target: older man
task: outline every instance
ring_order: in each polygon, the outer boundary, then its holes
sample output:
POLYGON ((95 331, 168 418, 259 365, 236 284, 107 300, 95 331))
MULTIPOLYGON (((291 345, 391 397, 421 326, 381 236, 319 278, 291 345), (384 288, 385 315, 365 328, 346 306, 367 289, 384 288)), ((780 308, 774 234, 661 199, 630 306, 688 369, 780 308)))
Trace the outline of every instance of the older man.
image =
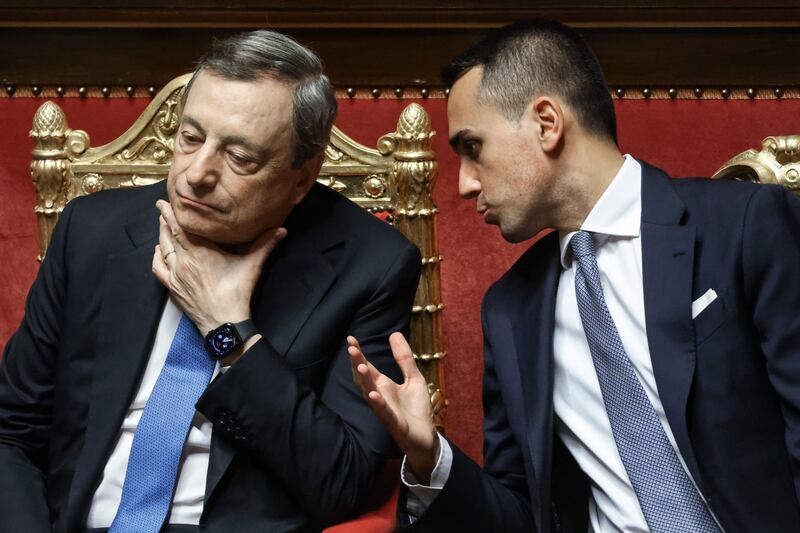
POLYGON ((0 375, 0 531, 167 531, 311 531, 353 515, 362 507, 377 469, 395 446, 372 416, 354 386, 346 351, 346 334, 359 335, 369 356, 387 372, 396 372, 386 340, 391 332, 406 329, 421 265, 418 250, 396 231, 316 181, 337 108, 332 89, 317 55, 283 35, 263 30, 217 42, 200 63, 188 87, 167 182, 138 189, 103 192, 71 202, 64 211, 30 295, 22 324, 5 348, 0 375))
POLYGON ((529 239, 547 227, 558 230, 537 241, 486 294, 483 306, 484 352, 484 466, 483 470, 434 431, 423 381, 400 334, 391 339, 407 381, 400 387, 368 365, 352 338, 351 356, 371 405, 407 454, 404 476, 411 493, 401 515, 421 531, 719 532, 800 531, 800 301, 800 202, 782 187, 695 179, 676 180, 618 150, 613 104, 596 57, 575 31, 553 21, 526 21, 499 30, 465 52, 446 68, 450 141, 461 161, 459 185, 462 196, 476 201, 477 211, 511 243, 529 239))

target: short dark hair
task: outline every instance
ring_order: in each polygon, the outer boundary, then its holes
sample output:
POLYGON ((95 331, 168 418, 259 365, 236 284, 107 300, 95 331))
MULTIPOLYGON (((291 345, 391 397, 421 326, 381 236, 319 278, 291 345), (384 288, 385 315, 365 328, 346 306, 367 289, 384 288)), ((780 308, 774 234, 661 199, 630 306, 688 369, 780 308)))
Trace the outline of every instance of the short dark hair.
POLYGON ((290 37, 273 31, 259 30, 214 41, 209 51, 199 60, 195 71, 184 92, 184 99, 199 73, 206 70, 224 78, 243 81, 254 81, 267 76, 294 87, 292 115, 293 133, 292 167, 297 168, 326 148, 329 142, 331 129, 338 112, 337 104, 331 82, 325 74, 319 56, 290 37))
POLYGON ((449 88, 467 71, 480 65, 483 69, 478 97, 485 102, 495 106, 510 120, 518 120, 532 97, 547 93, 562 97, 574 112, 585 130, 602 137, 608 137, 616 143, 616 121, 613 103, 598 60, 584 39, 575 31, 556 21, 537 19, 515 23, 496 30, 464 52, 443 68, 442 75, 445 83, 449 88))

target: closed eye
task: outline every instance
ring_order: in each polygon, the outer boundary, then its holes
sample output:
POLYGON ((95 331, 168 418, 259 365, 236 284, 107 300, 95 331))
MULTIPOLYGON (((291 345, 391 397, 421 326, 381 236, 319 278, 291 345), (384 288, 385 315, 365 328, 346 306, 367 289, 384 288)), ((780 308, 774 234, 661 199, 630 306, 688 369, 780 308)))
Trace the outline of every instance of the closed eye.
POLYGON ((260 167, 259 162, 253 159, 252 157, 238 153, 234 151, 227 151, 226 154, 229 161, 234 171, 241 173, 252 173, 260 167))
POLYGON ((185 130, 180 132, 179 138, 181 147, 186 151, 187 150, 191 151, 199 146, 203 144, 203 138, 195 133, 185 130))

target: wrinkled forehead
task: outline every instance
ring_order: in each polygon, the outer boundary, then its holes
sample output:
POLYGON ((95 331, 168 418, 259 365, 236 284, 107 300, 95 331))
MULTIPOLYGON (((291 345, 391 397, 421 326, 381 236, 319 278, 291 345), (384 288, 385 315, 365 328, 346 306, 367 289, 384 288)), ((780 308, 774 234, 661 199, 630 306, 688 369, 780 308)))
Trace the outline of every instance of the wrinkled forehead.
POLYGON ((191 122, 209 134, 229 137, 240 136, 255 144, 268 143, 291 143, 292 133, 292 104, 294 93, 293 88, 284 82, 266 76, 255 80, 234 80, 203 71, 196 78, 187 97, 183 112, 183 122, 191 122))

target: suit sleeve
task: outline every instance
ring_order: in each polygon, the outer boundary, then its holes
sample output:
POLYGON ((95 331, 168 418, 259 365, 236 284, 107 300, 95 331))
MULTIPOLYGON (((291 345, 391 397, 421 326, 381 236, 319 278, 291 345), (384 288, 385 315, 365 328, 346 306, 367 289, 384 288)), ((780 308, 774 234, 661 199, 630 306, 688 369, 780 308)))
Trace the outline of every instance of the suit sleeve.
POLYGON ((750 201, 744 223, 742 251, 745 295, 752 309, 754 325, 759 333, 762 351, 766 355, 768 376, 780 399, 786 428, 786 444, 791 459, 796 492, 800 501, 800 201, 781 186, 765 186, 759 188, 750 201))
MULTIPOLYGON (((517 442, 511 430, 496 370, 487 311, 489 296, 484 300, 482 316, 484 335, 484 349, 485 369, 483 383, 484 433, 484 465, 483 469, 452 444, 453 460, 449 476, 443 489, 430 506, 408 529, 417 532, 465 531, 486 532, 527 532, 536 530, 531 511, 522 449, 517 442)), ((399 505, 399 524, 409 526, 409 517, 404 513, 407 489, 403 488, 399 505)))
POLYGON ((69 204, 65 209, 54 232, 45 258, 27 297, 24 317, 19 328, 5 346, 0 370, 0 518, 0 531, 46 531, 50 529, 50 520, 46 497, 46 464, 51 421, 56 361, 60 336, 66 276, 64 256, 73 205, 69 204))
POLYGON ((350 334, 358 338, 364 353, 381 371, 395 378, 400 376, 388 345, 388 336, 395 331, 408 332, 409 320, 421 268, 420 254, 417 248, 410 244, 402 246, 367 303, 354 314, 333 355, 325 382, 319 394, 298 381, 293 371, 264 337, 221 378, 212 382, 196 406, 214 425, 214 431, 226 433, 280 479, 309 514, 321 525, 340 522, 361 511, 371 492, 373 479, 385 459, 398 453, 388 434, 368 408, 353 380, 346 343, 346 335, 350 334), (231 428, 231 418, 236 418, 235 429, 231 428))

